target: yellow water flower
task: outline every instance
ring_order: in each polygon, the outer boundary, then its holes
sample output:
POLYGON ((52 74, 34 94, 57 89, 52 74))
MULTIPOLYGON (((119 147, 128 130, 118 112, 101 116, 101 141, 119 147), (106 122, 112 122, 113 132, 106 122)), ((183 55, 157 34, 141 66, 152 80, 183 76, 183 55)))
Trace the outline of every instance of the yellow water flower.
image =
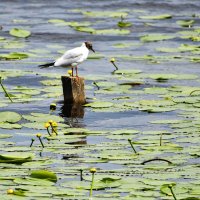
POLYGON ((38 138, 42 136, 39 132, 37 135, 36 133, 36 137, 38 137, 38 138))
POLYGON ((72 70, 68 70, 68 73, 71 77, 72 75, 72 70))
POLYGON ((52 124, 53 127, 57 127, 58 126, 57 122, 54 121, 52 124))
POLYGON ((50 125, 50 123, 46 122, 44 126, 46 128, 48 128, 50 125))
POLYGON ((95 173, 97 171, 96 168, 91 168, 90 171, 91 173, 95 173))
POLYGON ((111 58, 110 61, 111 62, 115 62, 115 58, 111 58))
POLYGON ((14 192, 14 190, 12 189, 8 189, 7 192, 7 194, 13 194, 14 192))

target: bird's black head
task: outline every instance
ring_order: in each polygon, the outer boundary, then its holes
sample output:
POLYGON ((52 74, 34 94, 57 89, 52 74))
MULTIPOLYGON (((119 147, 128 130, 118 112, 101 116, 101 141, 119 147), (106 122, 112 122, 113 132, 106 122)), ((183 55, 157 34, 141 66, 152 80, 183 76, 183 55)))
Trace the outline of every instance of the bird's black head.
POLYGON ((90 41, 86 41, 88 42, 85 42, 86 47, 90 50, 92 50, 95 54, 95 50, 94 50, 91 42, 90 41))

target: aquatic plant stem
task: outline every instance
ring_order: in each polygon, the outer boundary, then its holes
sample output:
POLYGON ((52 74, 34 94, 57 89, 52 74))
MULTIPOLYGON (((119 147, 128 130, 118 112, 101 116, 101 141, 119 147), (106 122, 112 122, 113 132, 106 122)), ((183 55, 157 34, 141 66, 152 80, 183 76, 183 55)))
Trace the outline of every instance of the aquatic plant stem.
POLYGON ((55 130, 51 122, 50 125, 52 129, 53 132, 57 134, 55 135, 58 135, 57 131, 55 130))
POLYGON ((32 139, 30 146, 31 148, 33 144, 33 142, 36 140, 32 138, 31 141, 32 139))
POLYGON ((40 137, 39 138, 40 142, 43 148, 44 148, 44 145, 40 137))
POLYGON ((44 145, 41 139, 41 134, 39 133, 35 136, 37 136, 43 148, 44 148, 44 145))
POLYGON ((160 146, 162 146, 162 139, 163 133, 161 133, 160 136, 160 146))
POLYGON ((80 169, 80 181, 83 181, 83 169, 80 169))
POLYGON ((176 196, 173 190, 172 185, 169 185, 168 187, 170 190, 174 199, 175 200, 177 200, 176 196))
POLYGON ((89 195, 91 199, 93 190, 94 182, 94 171, 92 174, 92 180, 90 190, 90 195, 89 195))
POLYGON ((1 77, 0 78, 0 84, 4 92, 11 102, 13 103, 13 102, 10 96, 3 85, 1 77))
POLYGON ((130 144, 132 148, 135 153, 136 155, 137 153, 137 152, 134 147, 132 143, 131 139, 128 139, 128 141, 130 144))
POLYGON ((96 82, 94 81, 93 84, 97 87, 98 91, 100 88, 96 82))
POLYGON ((195 92, 200 91, 198 88, 197 90, 193 90, 190 94, 190 96, 195 92))
POLYGON ((172 162, 166 159, 160 158, 152 158, 154 159, 150 159, 141 163, 143 165, 149 162, 156 161, 164 161, 168 163, 168 164, 172 164, 172 162))
POLYGON ((114 63, 116 62, 111 61, 111 62, 116 69, 117 71, 118 69, 118 68, 116 64, 114 63))
POLYGON ((50 137, 51 135, 49 131, 49 127, 45 128, 47 129, 47 133, 48 133, 50 137))

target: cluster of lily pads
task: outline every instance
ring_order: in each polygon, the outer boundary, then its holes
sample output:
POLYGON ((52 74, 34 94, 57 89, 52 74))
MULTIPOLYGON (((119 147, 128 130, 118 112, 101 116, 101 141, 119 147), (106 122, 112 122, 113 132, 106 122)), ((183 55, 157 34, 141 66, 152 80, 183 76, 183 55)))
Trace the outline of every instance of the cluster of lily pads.
MULTIPOLYGON (((63 118, 54 112, 37 112, 40 102, 59 99, 62 92, 60 74, 37 73, 40 82, 38 87, 5 85, 15 77, 23 79, 32 76, 37 76, 35 72, 20 70, 0 70, 0 76, 4 82, 1 93, 0 108, 13 111, 0 111, 0 146, 1 150, 0 159, 1 170, 0 175, 1 186, 0 190, 2 199, 59 199, 63 198, 72 199, 86 199, 90 196, 94 199, 122 199, 126 200, 133 199, 145 200, 158 199, 167 199, 198 200, 200 195, 199 175, 199 135, 200 91, 198 76, 194 74, 166 73, 148 73, 139 69, 130 69, 122 67, 117 60, 142 62, 158 65, 169 61, 183 63, 188 61, 194 63, 199 62, 199 45, 194 42, 199 42, 199 27, 194 27, 197 16, 190 16, 194 19, 176 21, 174 25, 184 30, 174 34, 154 33, 139 35, 137 47, 150 43, 154 44, 164 41, 172 41, 177 38, 185 42, 178 47, 156 46, 153 55, 129 55, 121 54, 109 55, 99 54, 91 55, 89 59, 100 59, 105 58, 113 64, 115 69, 111 74, 95 75, 86 75, 86 90, 90 102, 84 105, 86 112, 116 113, 131 112, 149 114, 157 114, 162 117, 158 120, 149 119, 149 124, 153 126, 148 131, 135 129, 103 130, 70 127, 63 118), (98 138, 98 144, 88 143, 90 138, 98 138), (30 141, 36 134, 39 140, 29 145, 30 141), (165 118, 165 113, 173 113, 174 118, 165 118), (94 165, 97 169, 92 168, 92 182, 89 170, 94 165), (181 84, 183 80, 191 84, 186 86, 181 84), (28 107, 28 112, 23 113, 23 109, 28 107), (196 44, 187 44, 188 40, 196 44), (14 103, 10 102, 9 97, 14 103), (195 82, 195 86, 191 85, 195 82)), ((98 12, 77 9, 70 12, 85 16, 87 21, 80 22, 63 19, 51 19, 47 21, 52 27, 57 26, 69 27, 74 31, 102 35, 129 35, 134 27, 129 16, 131 11, 115 11, 98 12), (107 19, 114 22, 116 27, 97 29, 96 24, 106 24, 102 19, 107 19)), ((6 37, 0 37, 0 44, 8 53, 0 54, 0 59, 10 62, 14 60, 19 62, 23 61, 28 63, 31 59, 42 58, 51 52, 45 49, 32 49, 25 52, 15 50, 22 49, 27 45, 25 41, 12 40, 6 37)), ((147 27, 155 27, 158 20, 170 20, 174 17, 169 14, 140 16, 142 12, 137 12, 138 20, 147 27)), ((20 28, 13 28, 8 33, 17 38, 31 38, 31 32, 20 28)), ((113 49, 130 49, 136 45, 127 42, 113 43, 113 49)), ((59 46, 58 53, 62 53, 64 48, 59 46)))

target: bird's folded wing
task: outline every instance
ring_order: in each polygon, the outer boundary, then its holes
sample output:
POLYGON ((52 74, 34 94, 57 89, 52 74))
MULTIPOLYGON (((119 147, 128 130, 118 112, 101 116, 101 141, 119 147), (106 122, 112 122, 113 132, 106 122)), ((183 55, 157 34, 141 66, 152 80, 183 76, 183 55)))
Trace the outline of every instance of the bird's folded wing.
POLYGON ((72 59, 80 57, 83 55, 82 51, 78 48, 74 48, 76 49, 69 50, 66 52, 65 53, 62 57, 64 59, 72 59))

